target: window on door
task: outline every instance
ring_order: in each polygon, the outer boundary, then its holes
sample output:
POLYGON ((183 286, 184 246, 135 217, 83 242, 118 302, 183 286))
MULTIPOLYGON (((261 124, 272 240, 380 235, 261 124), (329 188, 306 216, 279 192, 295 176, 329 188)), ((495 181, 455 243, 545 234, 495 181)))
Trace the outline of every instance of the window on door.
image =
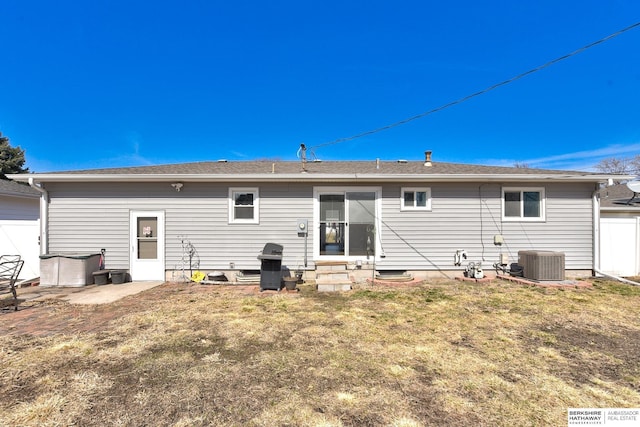
POLYGON ((344 255, 345 243, 345 198, 344 194, 320 194, 320 225, 319 229, 320 233, 320 255, 344 255))
POLYGON ((137 241, 138 249, 137 254, 138 259, 157 259, 158 239, 157 217, 137 217, 137 241))
POLYGON ((352 192, 347 194, 348 206, 348 226, 349 256, 371 256, 375 255, 375 192, 352 192))

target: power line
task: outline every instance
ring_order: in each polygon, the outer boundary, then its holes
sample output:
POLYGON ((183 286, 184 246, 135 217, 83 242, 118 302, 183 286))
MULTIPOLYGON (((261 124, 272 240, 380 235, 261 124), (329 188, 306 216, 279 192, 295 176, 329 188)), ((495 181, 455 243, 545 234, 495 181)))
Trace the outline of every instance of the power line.
POLYGON ((467 101, 473 98, 484 94, 505 85, 509 84, 529 75, 542 70, 548 67, 578 54, 597 45, 601 44, 626 32, 640 26, 640 22, 637 22, 629 26, 596 41, 588 44, 572 52, 559 57, 537 67, 479 91, 425 112, 382 127, 367 131, 348 137, 341 138, 325 143, 310 147, 308 148, 311 150, 352 140, 394 128, 443 110, 453 106, 467 101))

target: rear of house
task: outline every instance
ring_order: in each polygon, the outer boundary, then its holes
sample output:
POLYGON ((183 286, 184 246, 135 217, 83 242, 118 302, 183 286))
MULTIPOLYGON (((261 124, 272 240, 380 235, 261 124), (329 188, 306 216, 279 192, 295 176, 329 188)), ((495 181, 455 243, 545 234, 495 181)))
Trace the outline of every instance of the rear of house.
POLYGON ((35 186, 44 191, 42 199, 47 215, 43 250, 49 253, 98 252, 105 248, 106 268, 128 270, 133 280, 171 280, 196 267, 202 271, 222 271, 232 278, 239 272, 261 268, 258 256, 267 242, 283 245, 282 267, 292 270, 307 270, 311 278, 317 264, 326 261, 345 262, 355 276, 370 277, 372 271, 407 271, 417 278, 458 276, 466 264, 454 265, 456 251, 464 251, 468 261, 482 262, 487 270, 503 253, 516 263, 519 250, 546 250, 564 252, 568 276, 591 275, 594 264, 594 210, 599 209, 596 194, 599 184, 610 176, 573 172, 440 163, 428 161, 371 162, 212 162, 132 168, 119 168, 30 175, 35 186), (495 235, 505 242, 500 246, 494 245, 495 235))

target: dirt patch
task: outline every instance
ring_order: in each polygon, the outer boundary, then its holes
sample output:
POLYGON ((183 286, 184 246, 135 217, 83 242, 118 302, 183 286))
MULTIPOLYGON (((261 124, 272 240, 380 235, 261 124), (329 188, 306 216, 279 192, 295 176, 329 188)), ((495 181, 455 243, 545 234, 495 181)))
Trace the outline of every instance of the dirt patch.
POLYGON ((640 335, 640 331, 623 328, 619 328, 605 333, 582 326, 555 323, 539 327, 531 334, 529 343, 535 347, 548 347, 557 350, 568 366, 554 372, 559 376, 570 380, 580 385, 593 384, 597 380, 622 382, 636 391, 640 391, 640 335))
POLYGON ((203 286, 191 284, 166 284, 121 301, 99 306, 75 306, 59 302, 28 307, 16 313, 3 315, 0 330, 0 396, 0 425, 47 425, 298 426, 396 426, 559 425, 566 421, 566 407, 634 407, 640 405, 637 317, 633 314, 640 292, 602 283, 589 290, 566 291, 524 287, 506 282, 484 284, 455 281, 441 281, 404 288, 363 287, 346 293, 319 293, 305 284, 297 294, 269 293, 231 286, 203 286))

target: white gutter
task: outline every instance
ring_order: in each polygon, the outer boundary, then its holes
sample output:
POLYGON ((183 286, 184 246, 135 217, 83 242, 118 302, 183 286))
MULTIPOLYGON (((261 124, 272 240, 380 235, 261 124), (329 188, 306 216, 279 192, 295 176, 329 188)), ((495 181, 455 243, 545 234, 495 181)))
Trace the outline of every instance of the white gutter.
MULTIPOLYGON (((292 173, 274 174, 270 173, 250 174, 152 174, 106 174, 54 173, 32 174, 28 179, 34 178, 41 182, 165 182, 169 181, 192 182, 298 182, 424 182, 514 182, 537 181, 588 182, 602 182, 609 179, 612 175, 574 174, 431 174, 369 174, 349 173, 345 174, 313 173, 292 173)), ((8 175, 13 180, 26 182, 29 175, 21 174, 8 175)))
POLYGON ((607 278, 629 284, 636 286, 640 286, 640 283, 609 274, 604 272, 599 269, 600 257, 600 206, 598 194, 599 194, 598 190, 595 190, 592 195, 593 223, 593 271, 607 278))
POLYGON ((43 255, 47 253, 48 249, 48 215, 49 195, 47 191, 34 181, 34 178, 30 176, 28 180, 29 185, 36 190, 41 193, 40 202, 40 254, 43 255))
POLYGON ((605 207, 601 208, 601 212, 636 212, 640 211, 640 207, 635 206, 631 205, 626 205, 626 207, 605 207))

